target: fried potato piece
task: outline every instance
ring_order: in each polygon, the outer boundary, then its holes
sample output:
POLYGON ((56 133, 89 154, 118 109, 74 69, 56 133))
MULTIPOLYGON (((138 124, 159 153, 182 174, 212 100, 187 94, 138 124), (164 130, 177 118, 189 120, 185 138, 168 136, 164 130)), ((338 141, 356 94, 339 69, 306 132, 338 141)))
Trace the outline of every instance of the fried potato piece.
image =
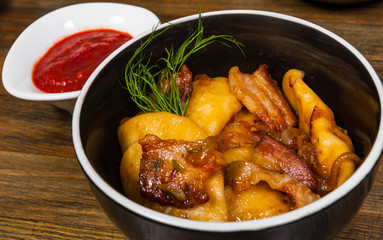
POLYGON ((269 74, 267 65, 262 65, 252 74, 242 73, 237 66, 231 68, 229 72, 229 81, 230 89, 233 93, 251 113, 253 113, 267 125, 271 128, 280 131, 296 125, 297 121, 296 117, 290 108, 290 107, 283 95, 275 80, 269 74))
POLYGON ((292 69, 287 72, 283 79, 282 87, 286 97, 292 106, 299 114, 299 128, 304 132, 309 135, 317 153, 317 158, 314 162, 313 166, 314 170, 319 176, 323 178, 320 182, 320 190, 325 191, 330 191, 340 185, 351 176, 360 160, 354 153, 353 145, 349 136, 345 133, 336 125, 333 112, 306 84, 303 80, 304 73, 298 70, 292 69))
POLYGON ((200 140, 204 139, 208 136, 205 131, 189 118, 180 116, 166 112, 158 112, 154 113, 146 113, 135 116, 131 118, 122 120, 121 124, 118 126, 117 133, 122 152, 124 153, 131 144, 143 138, 148 134, 152 134, 164 139, 171 139, 191 141, 200 140))
POLYGON ((229 216, 229 221, 242 221, 258 219, 274 216, 290 211, 294 205, 291 200, 289 196, 278 191, 272 189, 264 182, 259 182, 258 184, 251 186, 247 189, 240 192, 236 192, 229 186, 226 187, 225 190, 228 206, 229 216))
POLYGON ((219 77, 212 79, 205 75, 197 75, 193 83, 193 92, 189 101, 187 111, 187 115, 203 129, 211 136, 219 135, 218 134, 224 127, 242 107, 242 105, 231 92, 229 88, 228 79, 223 77, 219 77))

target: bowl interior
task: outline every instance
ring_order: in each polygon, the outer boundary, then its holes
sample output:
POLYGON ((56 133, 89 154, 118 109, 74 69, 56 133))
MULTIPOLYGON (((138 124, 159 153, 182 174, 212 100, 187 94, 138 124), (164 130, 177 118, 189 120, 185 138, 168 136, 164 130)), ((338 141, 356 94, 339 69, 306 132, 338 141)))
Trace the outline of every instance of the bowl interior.
POLYGON ((32 82, 31 75, 35 62, 43 56, 50 47, 63 38, 77 32, 92 29, 108 28, 129 33, 130 35, 134 37, 145 31, 149 30, 159 23, 159 19, 151 12, 143 8, 125 4, 109 3, 84 3, 72 5, 58 9, 47 14, 38 19, 25 29, 15 41, 8 53, 4 63, 2 77, 4 86, 9 93, 20 98, 30 100, 57 100, 74 98, 78 96, 79 91, 73 92, 53 94, 47 94, 37 89, 32 82))
MULTIPOLYGON (((358 57, 345 46, 341 44, 336 36, 324 30, 319 31, 305 22, 298 24, 299 20, 286 18, 268 13, 226 12, 227 13, 205 15, 204 22, 207 35, 216 34, 229 34, 245 45, 246 60, 236 47, 228 48, 219 44, 214 44, 191 57, 186 63, 194 75, 204 73, 212 77, 227 76, 230 67, 237 65, 242 71, 251 73, 257 69, 260 64, 267 64, 274 79, 280 83, 284 74, 288 69, 296 68, 304 71, 307 84, 331 107, 335 114, 335 118, 339 126, 347 129, 354 143, 357 153, 362 159, 367 156, 377 135, 380 119, 381 107, 379 103, 379 96, 372 77, 358 57)), ((79 126, 81 142, 88 159, 96 171, 104 181, 117 191, 123 194, 122 186, 120 182, 119 167, 122 155, 117 138, 116 129, 121 119, 128 116, 134 116, 138 110, 135 105, 130 99, 128 92, 121 87, 120 82, 124 82, 124 72, 127 61, 141 41, 133 41, 102 66, 88 85, 81 107, 79 126)), ((175 47, 197 28, 198 17, 194 16, 184 22, 176 20, 177 25, 152 42, 147 51, 159 56, 164 54, 163 49, 173 43, 175 47)))

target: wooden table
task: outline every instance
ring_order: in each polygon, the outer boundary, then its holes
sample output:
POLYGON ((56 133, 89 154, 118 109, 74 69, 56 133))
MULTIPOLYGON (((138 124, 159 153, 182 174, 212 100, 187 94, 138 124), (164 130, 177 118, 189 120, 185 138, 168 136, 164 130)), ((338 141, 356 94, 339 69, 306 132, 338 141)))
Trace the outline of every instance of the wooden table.
MULTIPOLYGON (((18 99, 8 94, 1 84, 0 89, 0 239, 125 239, 124 235, 111 223, 98 204, 90 190, 88 183, 76 159, 72 145, 71 132, 71 115, 50 105, 37 102, 30 102, 18 99)), ((339 35, 356 47, 368 59, 379 75, 383 80, 383 1, 375 1, 367 4, 348 7, 323 5, 301 0, 283 0, 278 1, 262 0, 149 0, 132 0, 128 1, 117 1, 145 7, 155 13, 164 22, 183 16, 197 13, 200 7, 202 12, 227 9, 253 9, 273 11, 288 14, 308 20, 320 25, 339 35)), ((24 29, 35 20, 45 14, 58 8, 84 1, 70 0, 53 1, 43 0, 1 0, 0 5, 0 62, 2 67, 6 55, 13 42, 24 29)), ((383 168, 378 173, 370 193, 359 212, 348 226, 339 235, 336 239, 383 239, 383 168)))

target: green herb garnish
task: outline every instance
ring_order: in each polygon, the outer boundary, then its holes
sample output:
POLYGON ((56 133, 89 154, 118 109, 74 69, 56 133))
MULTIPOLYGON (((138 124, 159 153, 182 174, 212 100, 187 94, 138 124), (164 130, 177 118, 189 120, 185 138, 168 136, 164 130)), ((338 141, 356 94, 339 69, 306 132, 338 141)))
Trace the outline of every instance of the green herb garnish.
POLYGON ((190 153, 197 152, 201 150, 203 148, 201 147, 196 147, 198 148, 190 149, 190 150, 186 148, 187 152, 190 153))
POLYGON ((179 166, 176 160, 173 160, 172 162, 173 166, 176 171, 179 171, 179 166))
POLYGON ((157 172, 161 166, 161 159, 159 159, 159 160, 155 162, 155 172, 157 172))
POLYGON ((166 56, 152 62, 153 54, 144 55, 144 51, 150 44, 153 40, 175 25, 170 25, 163 30, 157 33, 153 31, 146 41, 142 42, 128 62, 125 71, 125 84, 124 88, 130 92, 131 98, 143 112, 155 112, 164 111, 176 114, 182 116, 186 116, 186 111, 189 99, 182 103, 178 88, 176 84, 176 78, 182 66, 191 55, 213 43, 218 42, 227 46, 231 43, 236 45, 244 55, 241 47, 244 45, 237 41, 231 35, 213 35, 209 37, 204 37, 204 31, 203 20, 200 13, 197 30, 186 39, 176 51, 173 46, 165 49, 166 56), (169 81, 169 91, 165 92, 163 88, 158 86, 157 81, 160 81, 160 86, 162 86, 163 80, 169 81), (161 68, 159 64, 163 64, 167 67, 161 68))

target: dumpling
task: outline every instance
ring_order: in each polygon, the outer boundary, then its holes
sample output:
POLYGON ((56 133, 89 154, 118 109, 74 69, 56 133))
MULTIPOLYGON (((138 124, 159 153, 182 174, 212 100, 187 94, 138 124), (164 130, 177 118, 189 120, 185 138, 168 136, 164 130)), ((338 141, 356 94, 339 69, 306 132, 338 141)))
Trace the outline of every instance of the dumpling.
POLYGON ((213 136, 218 135, 224 127, 234 116, 242 108, 242 104, 237 99, 230 91, 229 86, 228 79, 223 77, 211 78, 205 75, 197 75, 193 83, 193 92, 189 101, 187 111, 188 117, 198 124, 208 135, 213 136))
POLYGON ((205 139, 209 136, 195 123, 191 120, 187 118, 168 113, 146 113, 132 118, 122 123, 118 130, 118 133, 121 146, 124 152, 120 167, 120 174, 123 187, 126 194, 130 199, 149 208, 171 215, 179 217, 203 221, 227 221, 228 217, 228 213, 226 200, 224 192, 224 176, 222 168, 205 180, 206 191, 209 196, 209 202, 184 209, 171 206, 165 206, 144 197, 140 194, 140 187, 139 183, 140 179, 140 166, 143 153, 142 147, 138 141, 151 134, 156 134, 160 136, 164 139, 175 139, 193 141, 205 139))
POLYGON ((312 166, 314 170, 322 179, 319 179, 320 190, 325 191, 330 191, 340 185, 350 177, 354 172, 356 167, 360 160, 358 156, 354 153, 354 148, 350 138, 341 128, 336 125, 333 112, 306 84, 303 80, 304 73, 295 69, 291 69, 284 76, 282 86, 285 95, 292 106, 299 115, 299 128, 310 136, 312 143, 316 149, 317 157, 312 166))
POLYGON ((231 186, 226 186, 225 193, 227 198, 229 214, 229 221, 243 221, 259 219, 278 215, 284 213, 289 212, 293 208, 293 204, 291 199, 288 195, 283 193, 276 190, 271 189, 268 184, 264 182, 259 183, 251 186, 245 190, 238 192, 233 190, 231 186))
POLYGON ((204 139, 208 136, 204 130, 197 124, 189 118, 166 112, 157 112, 153 113, 148 113, 140 114, 130 118, 122 120, 120 125, 118 126, 117 133, 122 152, 124 153, 130 145, 146 136, 148 134, 152 134, 164 139, 169 139, 171 138, 179 140, 189 140, 191 141, 204 139))

